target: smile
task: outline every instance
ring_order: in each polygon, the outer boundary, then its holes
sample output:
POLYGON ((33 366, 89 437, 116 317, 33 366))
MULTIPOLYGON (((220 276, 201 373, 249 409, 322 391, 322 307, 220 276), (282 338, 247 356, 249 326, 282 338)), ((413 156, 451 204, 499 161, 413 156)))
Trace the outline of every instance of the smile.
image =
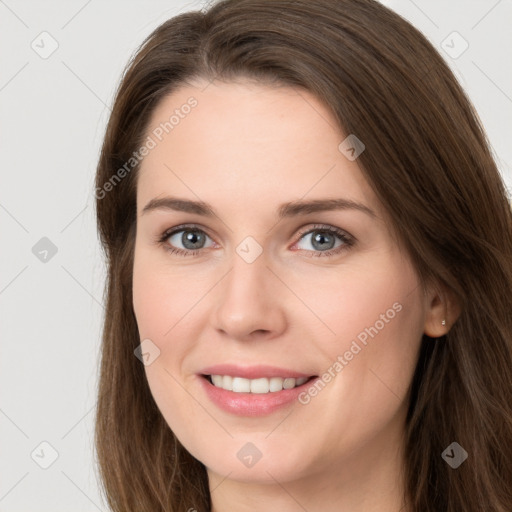
POLYGON ((204 392, 210 401, 225 412, 238 416, 252 417, 269 415, 285 407, 298 403, 298 397, 308 385, 312 385, 314 380, 318 379, 318 375, 310 377, 305 376, 287 377, 266 377, 248 378, 215 373, 198 375, 198 380, 204 392))
POLYGON ((215 387, 236 393, 248 393, 261 394, 272 393, 295 388, 304 384, 313 377, 288 378, 278 377, 250 379, 241 377, 235 377, 228 375, 209 375, 205 376, 215 387))

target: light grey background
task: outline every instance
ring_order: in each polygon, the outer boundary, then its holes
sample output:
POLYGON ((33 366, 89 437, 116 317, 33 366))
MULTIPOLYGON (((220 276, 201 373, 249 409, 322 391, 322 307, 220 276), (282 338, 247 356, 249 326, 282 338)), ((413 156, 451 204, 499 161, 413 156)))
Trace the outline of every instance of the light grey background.
MULTIPOLYGON (((0 289, 2 351, 0 359, 0 512, 37 511, 87 511, 108 510, 101 498, 94 465, 93 426, 105 270, 94 224, 94 172, 113 94, 125 64, 138 45, 159 24, 178 13, 202 7, 202 3, 166 0, 140 1, 61 0, 45 1, 0 0, 0 161, 2 185, 0 189, 0 219, 2 231, 0 289), (57 247, 57 254, 44 253, 44 247, 34 246, 45 236, 57 247), (54 43, 59 45, 52 55, 42 59, 54 43), (40 466, 52 463, 46 470, 40 466)), ((512 133, 511 0, 390 0, 383 2, 417 26, 442 53, 469 94, 486 129, 507 186, 512 190, 512 133), (465 43, 454 31, 467 41, 469 48, 455 59, 465 43)))

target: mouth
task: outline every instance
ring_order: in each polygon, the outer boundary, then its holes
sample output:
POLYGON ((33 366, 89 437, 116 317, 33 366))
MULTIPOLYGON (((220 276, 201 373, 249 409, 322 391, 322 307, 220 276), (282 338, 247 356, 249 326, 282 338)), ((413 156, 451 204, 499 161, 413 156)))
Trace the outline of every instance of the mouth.
POLYGON ((204 392, 211 402, 224 411, 237 416, 248 417, 267 416, 285 407, 291 407, 297 404, 301 394, 305 393, 305 388, 318 378, 317 376, 274 377, 265 377, 249 378, 230 375, 222 375, 219 373, 201 374, 198 377, 204 392))
POLYGON ((253 379, 229 375, 204 375, 200 375, 212 385, 217 388, 235 393, 258 394, 262 395, 280 392, 284 390, 288 390, 304 386, 312 380, 318 378, 316 376, 292 378, 294 377, 264 377, 253 379))
POLYGON ((291 407, 299 402, 299 396, 305 393, 305 388, 312 385, 318 379, 318 375, 312 375, 307 372, 302 372, 295 369, 259 364, 254 365, 232 364, 227 362, 201 369, 196 375, 207 398, 220 409, 228 413, 239 416, 252 417, 269 415, 285 407, 291 407))

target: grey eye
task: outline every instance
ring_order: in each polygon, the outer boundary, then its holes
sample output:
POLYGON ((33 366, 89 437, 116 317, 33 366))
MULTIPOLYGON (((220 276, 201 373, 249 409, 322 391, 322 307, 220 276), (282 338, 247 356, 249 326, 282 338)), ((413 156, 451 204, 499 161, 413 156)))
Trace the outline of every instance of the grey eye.
POLYGON ((204 248, 204 245, 207 238, 209 238, 205 233, 199 230, 195 229, 188 228, 177 231, 168 237, 168 241, 170 245, 188 250, 195 250, 204 248), (180 243, 184 247, 178 247, 180 243))
POLYGON ((316 229, 307 233, 302 236, 301 240, 310 237, 310 247, 299 247, 299 249, 307 250, 311 250, 324 251, 334 249, 344 244, 345 242, 340 236, 325 229, 316 229), (336 238, 340 239, 340 243, 336 246, 336 238))

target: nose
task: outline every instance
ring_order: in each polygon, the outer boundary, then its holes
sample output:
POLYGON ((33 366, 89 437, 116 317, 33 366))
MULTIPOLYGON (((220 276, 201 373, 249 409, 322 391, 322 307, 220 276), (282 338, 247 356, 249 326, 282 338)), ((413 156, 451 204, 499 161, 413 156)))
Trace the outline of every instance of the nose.
POLYGON ((285 298, 286 291, 284 286, 269 267, 267 260, 262 253, 255 261, 249 263, 237 254, 234 254, 232 267, 225 277, 218 283, 215 298, 217 302, 214 315, 214 327, 226 337, 241 341, 277 337, 286 329, 285 298))

